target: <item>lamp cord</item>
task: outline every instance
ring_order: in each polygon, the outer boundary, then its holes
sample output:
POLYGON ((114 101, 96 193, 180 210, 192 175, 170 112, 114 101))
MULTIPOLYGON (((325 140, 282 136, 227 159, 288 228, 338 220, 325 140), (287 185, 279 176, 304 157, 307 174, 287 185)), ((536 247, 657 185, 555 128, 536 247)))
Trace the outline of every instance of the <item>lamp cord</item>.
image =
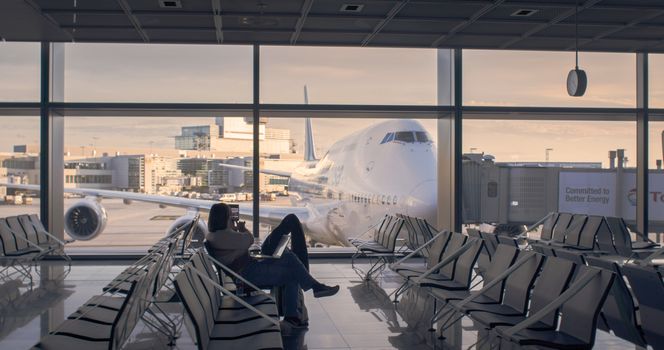
POLYGON ((575 54, 576 66, 576 70, 578 70, 578 21, 578 0, 576 0, 575 5, 575 54))

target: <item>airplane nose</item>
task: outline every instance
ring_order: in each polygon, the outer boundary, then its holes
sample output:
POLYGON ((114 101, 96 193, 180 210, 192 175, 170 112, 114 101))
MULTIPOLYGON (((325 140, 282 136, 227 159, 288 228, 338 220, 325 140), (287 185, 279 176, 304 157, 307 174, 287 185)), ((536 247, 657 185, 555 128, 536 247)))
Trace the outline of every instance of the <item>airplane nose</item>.
POLYGON ((437 197, 436 184, 435 180, 427 180, 417 185, 410 193, 406 202, 407 215, 426 219, 430 224, 436 226, 437 224, 437 197))

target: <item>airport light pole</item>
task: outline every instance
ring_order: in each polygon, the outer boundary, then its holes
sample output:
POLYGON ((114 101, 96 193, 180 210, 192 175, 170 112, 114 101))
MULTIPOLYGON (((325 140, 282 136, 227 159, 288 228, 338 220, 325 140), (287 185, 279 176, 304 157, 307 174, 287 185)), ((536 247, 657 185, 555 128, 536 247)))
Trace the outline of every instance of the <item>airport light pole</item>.
POLYGON ((551 148, 546 148, 545 151, 545 161, 548 163, 550 159, 550 152, 551 152, 555 149, 551 148))

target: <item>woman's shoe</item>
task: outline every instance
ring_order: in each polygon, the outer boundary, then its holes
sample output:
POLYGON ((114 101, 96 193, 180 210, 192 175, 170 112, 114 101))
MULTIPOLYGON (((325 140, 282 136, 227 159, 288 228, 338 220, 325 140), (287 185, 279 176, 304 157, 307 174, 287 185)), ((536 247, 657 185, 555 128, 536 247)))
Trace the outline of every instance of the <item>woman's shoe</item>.
POLYGON ((340 288, 339 285, 333 286, 328 286, 324 284, 320 284, 320 285, 313 287, 313 293, 315 298, 327 297, 330 296, 334 295, 338 292, 340 288))

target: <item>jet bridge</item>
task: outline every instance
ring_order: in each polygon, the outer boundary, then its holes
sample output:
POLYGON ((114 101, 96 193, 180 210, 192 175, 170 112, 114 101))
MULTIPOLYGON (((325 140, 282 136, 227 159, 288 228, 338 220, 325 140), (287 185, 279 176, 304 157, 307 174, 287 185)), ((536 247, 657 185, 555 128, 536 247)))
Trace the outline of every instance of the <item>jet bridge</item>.
MULTIPOLYGON (((500 224, 532 224, 550 212, 567 212, 622 217, 631 225, 635 224, 636 202, 636 169, 623 167, 623 160, 619 158, 617 167, 612 160, 610 168, 602 168, 601 163, 495 163, 493 157, 480 154, 465 154, 463 162, 463 218, 465 224, 493 223, 500 224)), ((664 231, 664 171, 659 169, 650 171, 650 225, 653 230, 664 231)))

